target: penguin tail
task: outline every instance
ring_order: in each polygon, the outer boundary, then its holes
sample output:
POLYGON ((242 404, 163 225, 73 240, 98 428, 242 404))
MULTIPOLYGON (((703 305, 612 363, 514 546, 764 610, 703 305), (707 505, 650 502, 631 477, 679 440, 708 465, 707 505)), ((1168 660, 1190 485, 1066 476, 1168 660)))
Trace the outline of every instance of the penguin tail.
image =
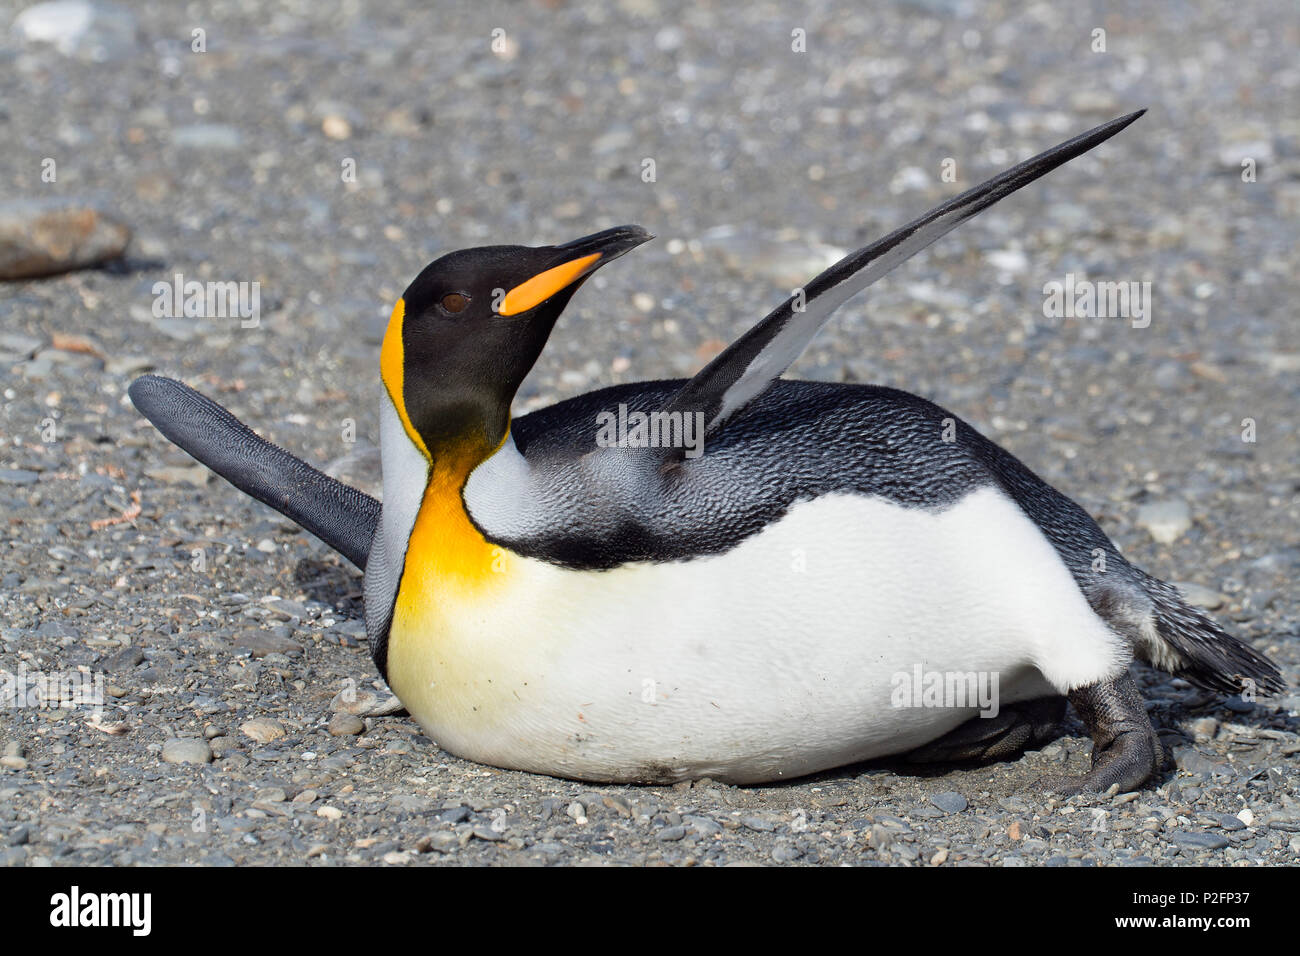
POLYGON ((1175 587, 1128 564, 1133 588, 1124 587, 1122 596, 1109 587, 1106 598, 1094 591, 1110 613, 1102 613, 1133 638, 1138 656, 1155 666, 1205 689, 1232 695, 1240 694, 1250 699, 1257 695, 1275 695, 1284 692, 1286 685, 1278 668, 1273 662, 1227 632, 1208 615, 1188 603, 1175 587))

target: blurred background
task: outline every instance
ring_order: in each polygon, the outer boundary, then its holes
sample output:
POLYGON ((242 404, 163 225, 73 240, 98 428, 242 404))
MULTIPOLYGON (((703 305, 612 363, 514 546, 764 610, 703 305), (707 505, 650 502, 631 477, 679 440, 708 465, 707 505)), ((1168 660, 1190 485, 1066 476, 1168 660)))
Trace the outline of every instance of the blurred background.
MULTIPOLYGON (((1187 589, 1295 674, 1300 367, 1300 276, 1300 13, 1292 0, 1031 4, 941 0, 872 4, 623 0, 613 3, 109 2, 70 0, 33 5, 0 1, 0 480, 0 506, 10 522, 0 570, 4 654, 96 659, 116 646, 144 646, 165 674, 190 668, 179 634, 220 635, 264 609, 227 596, 278 596, 308 610, 280 620, 293 638, 331 607, 359 614, 353 580, 318 543, 206 473, 144 423, 124 396, 130 379, 148 369, 176 376, 212 395, 265 435, 371 490, 377 487, 378 348, 392 303, 429 259, 466 245, 561 242, 614 224, 639 223, 659 237, 590 282, 573 301, 519 397, 516 413, 615 382, 688 375, 830 261, 1023 158, 1114 117, 1145 106, 1148 115, 1114 139, 969 223, 844 307, 789 375, 896 386, 926 396, 965 418, 1090 510, 1134 561, 1187 589), (1046 317, 1044 286, 1067 277, 1151 284, 1150 321, 1046 317), (186 281, 257 284, 257 321, 160 313, 158 284, 186 281), (190 570, 196 548, 212 556, 208 573, 190 570)), ((319 667, 366 672, 357 620, 340 621, 346 654, 319 667)))

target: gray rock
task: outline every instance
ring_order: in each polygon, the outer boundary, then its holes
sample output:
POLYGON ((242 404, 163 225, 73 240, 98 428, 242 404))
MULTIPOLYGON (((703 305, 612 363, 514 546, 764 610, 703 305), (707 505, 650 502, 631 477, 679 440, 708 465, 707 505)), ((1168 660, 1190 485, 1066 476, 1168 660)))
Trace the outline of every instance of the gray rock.
POLYGON ((1178 769, 1191 773, 1199 773, 1231 777, 1236 775, 1231 767, 1204 754, 1194 748, 1185 746, 1173 748, 1173 758, 1178 769))
POLYGON ((1203 849, 1210 850, 1221 849, 1229 845, 1229 841, 1223 835, 1201 831, 1174 830, 1170 835, 1171 840, 1180 846, 1195 849, 1203 849))
POLYGON ((341 712, 333 715, 327 726, 328 733, 334 736, 354 736, 362 734, 365 730, 365 722, 361 717, 345 712, 341 712))
POLYGON ((104 670, 111 673, 129 672, 145 660, 143 650, 137 646, 130 646, 119 650, 104 660, 101 665, 104 670))
POLYGON ((446 854, 454 853, 459 849, 460 841, 456 834, 444 831, 431 834, 427 839, 427 844, 420 847, 421 850, 433 851, 446 854))
POLYGON ((339 692, 331 699, 330 706, 331 711, 352 714, 358 716, 384 716, 397 713, 405 709, 396 695, 381 696, 369 690, 350 688, 339 692))
POLYGON ((960 813, 968 807, 968 801, 964 796, 955 792, 941 792, 930 796, 930 802, 947 814, 960 813))
POLYGON ((804 854, 796 845, 788 843, 779 843, 772 851, 771 856, 774 862, 782 863, 791 862, 800 858, 804 854))
POLYGON ((163 744, 162 758, 165 762, 175 764, 206 764, 211 762, 213 755, 210 747, 207 741, 196 738, 170 738, 163 744))
POLYGON ((687 815, 683 817, 683 822, 689 826, 702 837, 712 837, 721 833, 723 829, 721 825, 711 818, 694 815, 687 815))
POLYGON ((300 643, 289 638, 280 636, 268 631, 253 629, 242 631, 236 638, 234 644, 236 648, 249 651, 253 658, 262 658, 269 654, 276 653, 291 657, 303 655, 304 648, 300 643))
POLYGON ((1278 811, 1271 813, 1262 819, 1262 824, 1271 829, 1293 832, 1300 832, 1300 811, 1292 810, 1290 811, 1278 811))

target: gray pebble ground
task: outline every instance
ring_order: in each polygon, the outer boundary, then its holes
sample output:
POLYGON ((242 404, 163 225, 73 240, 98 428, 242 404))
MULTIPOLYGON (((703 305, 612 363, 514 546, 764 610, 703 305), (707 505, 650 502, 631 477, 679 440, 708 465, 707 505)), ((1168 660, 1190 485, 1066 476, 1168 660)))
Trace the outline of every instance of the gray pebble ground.
POLYGON ((86 32, 0 1, 0 178, 2 198, 91 203, 135 231, 123 265, 0 286, 0 509, 8 529, 0 560, 0 667, 106 675, 105 711, 0 710, 0 864, 885 863, 910 865, 1281 864, 1300 855, 1297 545, 1300 248, 1300 13, 1293 2, 1061 4, 920 0, 889 5, 661 0, 449 4, 322 2, 96 4, 86 32), (1138 678, 1176 763, 1152 788, 1099 800, 1049 798, 1039 779, 1086 769, 1091 743, 1073 720, 1060 740, 1009 763, 918 771, 891 764, 851 768, 780 786, 594 786, 473 765, 438 750, 407 717, 392 715, 363 646, 358 575, 324 546, 198 467, 138 416, 125 396, 131 378, 152 368, 204 389, 271 438, 373 491, 377 480, 377 350, 390 305, 426 261, 447 250, 492 242, 546 243, 633 221, 660 236, 593 280, 570 307, 516 405, 521 412, 606 384, 690 373, 835 254, 878 236, 960 189, 1084 128, 1145 105, 1151 112, 1129 131, 958 231, 844 308, 791 374, 901 386, 949 406, 1083 504, 1137 564, 1178 583, 1285 671, 1290 697, 1233 704, 1141 667, 1138 678), (1066 275, 1152 283, 1152 320, 1044 318, 1043 285, 1066 275), (153 283, 185 278, 260 282, 261 321, 155 318, 153 283), (42 182, 42 159, 56 160, 57 181, 42 182), (193 29, 205 29, 206 53, 191 52, 193 29), (940 180, 944 159, 955 159, 956 184, 940 180))

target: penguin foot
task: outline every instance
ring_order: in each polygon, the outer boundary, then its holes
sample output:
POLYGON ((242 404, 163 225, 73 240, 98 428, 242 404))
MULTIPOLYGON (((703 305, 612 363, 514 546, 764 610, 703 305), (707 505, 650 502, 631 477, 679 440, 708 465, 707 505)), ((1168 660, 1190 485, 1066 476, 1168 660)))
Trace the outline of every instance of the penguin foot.
POLYGON ((1126 671, 1119 677, 1076 689, 1068 695, 1069 701, 1093 738, 1092 769, 1082 777, 1056 783, 1051 788, 1067 796, 1082 792, 1127 792, 1137 789, 1163 768, 1164 752, 1147 714, 1143 701, 1130 674, 1126 671))
POLYGON ((1057 736, 1067 701, 1062 697, 1048 697, 1003 706, 995 718, 975 717, 943 736, 905 755, 907 761, 913 763, 982 761, 1001 760, 1016 756, 1027 747, 1047 742, 1057 736))

